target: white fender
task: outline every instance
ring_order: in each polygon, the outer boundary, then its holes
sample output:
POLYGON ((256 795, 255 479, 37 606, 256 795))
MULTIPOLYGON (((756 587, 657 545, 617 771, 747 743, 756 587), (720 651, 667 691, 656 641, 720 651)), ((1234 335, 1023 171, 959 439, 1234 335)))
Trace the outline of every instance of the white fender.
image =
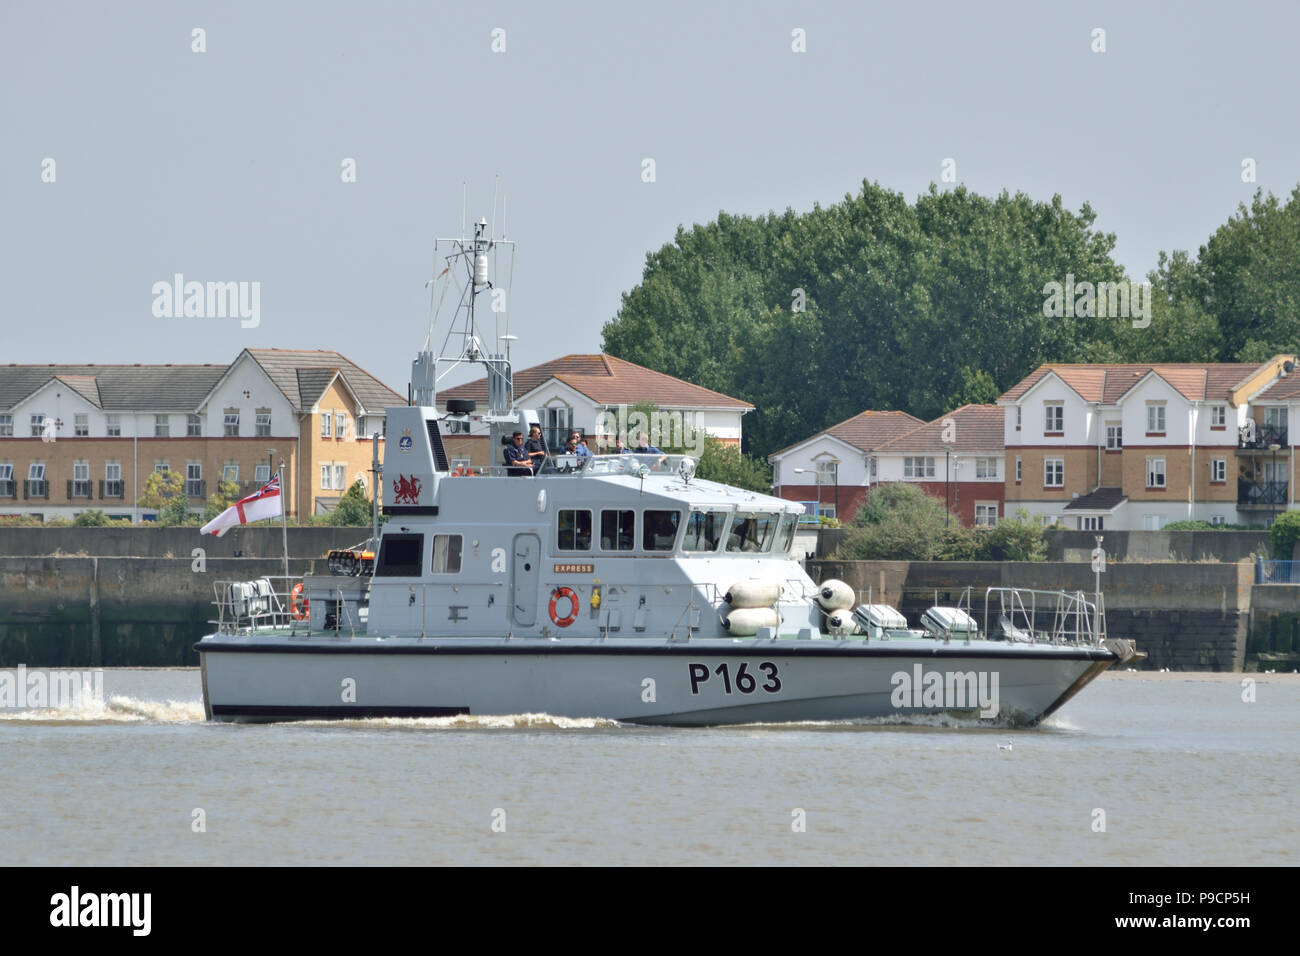
POLYGON ((830 612, 827 616, 828 629, 830 634, 838 636, 849 636, 856 633, 857 627, 852 611, 845 609, 830 612))
POLYGON ((836 579, 830 579, 822 583, 819 587, 817 598, 818 604, 827 612, 852 608, 855 602, 855 591, 846 583, 836 579))
POLYGON ((781 583, 755 578, 734 583, 724 595, 724 599, 732 608, 754 608, 769 607, 779 600, 781 589, 781 583))
POLYGON ((775 628, 779 626, 780 618, 776 610, 771 608, 738 608, 729 612, 723 619, 723 625, 729 633, 735 636, 754 636, 760 628, 767 627, 775 628))

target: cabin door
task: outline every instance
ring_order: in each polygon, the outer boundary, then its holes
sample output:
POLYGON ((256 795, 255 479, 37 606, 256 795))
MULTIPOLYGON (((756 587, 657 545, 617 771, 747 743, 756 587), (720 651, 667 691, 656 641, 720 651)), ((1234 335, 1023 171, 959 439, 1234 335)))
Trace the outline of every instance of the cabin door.
POLYGON ((521 534, 514 537, 511 595, 512 606, 511 619, 516 626, 530 627, 536 624, 538 592, 540 576, 540 538, 534 534, 521 534))

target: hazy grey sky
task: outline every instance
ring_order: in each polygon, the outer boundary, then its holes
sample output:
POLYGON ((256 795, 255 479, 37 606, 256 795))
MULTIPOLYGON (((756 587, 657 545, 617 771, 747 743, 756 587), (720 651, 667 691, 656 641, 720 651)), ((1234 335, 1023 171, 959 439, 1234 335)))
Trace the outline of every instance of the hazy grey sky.
POLYGON ((245 346, 337 349, 404 392, 412 354, 424 340, 433 237, 460 233, 462 181, 470 184, 470 217, 489 216, 495 175, 509 201, 509 233, 520 245, 510 305, 518 366, 599 348, 601 327, 641 275, 645 254, 671 240, 678 224, 837 202, 870 178, 913 199, 954 159, 958 181, 985 195, 1005 189, 1096 208, 1099 228, 1118 234, 1117 258, 1136 278, 1155 265, 1159 249, 1196 248, 1258 187, 1285 195, 1300 179, 1296 3, 536 3, 46 3, 6 0, 0 6, 0 270, 4 308, 3 362, 228 362, 245 346), (151 286, 179 272, 198 281, 261 281, 261 325, 246 330, 237 319, 155 319, 151 286), (341 182, 343 159, 356 159, 357 182, 341 182), (1257 162, 1257 184, 1241 181, 1245 157, 1257 162), (656 182, 642 182, 642 159, 656 160, 656 182), (205 30, 206 53, 192 52, 194 28, 205 30), (806 52, 792 52, 794 29, 806 30, 806 52), (1105 29, 1105 53, 1093 52, 1093 29, 1105 29), (495 28, 505 30, 505 53, 491 50, 495 28), (55 182, 41 181, 45 159, 55 160, 55 182))

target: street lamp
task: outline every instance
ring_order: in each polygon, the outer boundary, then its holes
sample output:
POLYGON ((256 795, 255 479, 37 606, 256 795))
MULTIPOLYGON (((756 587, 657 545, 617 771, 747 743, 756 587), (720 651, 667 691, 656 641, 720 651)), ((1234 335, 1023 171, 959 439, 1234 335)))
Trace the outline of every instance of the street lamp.
MULTIPOLYGON (((1277 443, 1273 443, 1268 446, 1273 456, 1272 481, 1269 483, 1274 485, 1274 492, 1276 497, 1281 497, 1277 493, 1277 487, 1278 483, 1277 478, 1278 474, 1277 465, 1277 453, 1281 445, 1277 443)), ((1275 514, 1274 523, 1277 519, 1277 515, 1275 514)))
MULTIPOLYGON (((817 508, 819 520, 821 509, 821 470, 813 469, 817 484, 817 508)), ((797 474, 804 474, 808 472, 808 469, 800 468, 794 468, 793 471, 797 474)))
POLYGON ((945 445, 945 527, 948 527, 949 521, 951 504, 950 491, 950 460, 951 446, 945 445))

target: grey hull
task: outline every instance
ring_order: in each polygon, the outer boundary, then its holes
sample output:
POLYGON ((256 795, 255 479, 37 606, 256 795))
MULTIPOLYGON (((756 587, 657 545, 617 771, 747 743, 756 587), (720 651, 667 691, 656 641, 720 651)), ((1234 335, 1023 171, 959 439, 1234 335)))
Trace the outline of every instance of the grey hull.
POLYGON ((908 717, 940 713, 987 718, 1001 724, 1035 725, 1119 658, 1106 649, 985 642, 786 640, 731 639, 672 642, 647 640, 425 639, 238 637, 218 635, 200 641, 205 704, 210 719, 244 721, 544 713, 556 716, 678 726, 908 717))

